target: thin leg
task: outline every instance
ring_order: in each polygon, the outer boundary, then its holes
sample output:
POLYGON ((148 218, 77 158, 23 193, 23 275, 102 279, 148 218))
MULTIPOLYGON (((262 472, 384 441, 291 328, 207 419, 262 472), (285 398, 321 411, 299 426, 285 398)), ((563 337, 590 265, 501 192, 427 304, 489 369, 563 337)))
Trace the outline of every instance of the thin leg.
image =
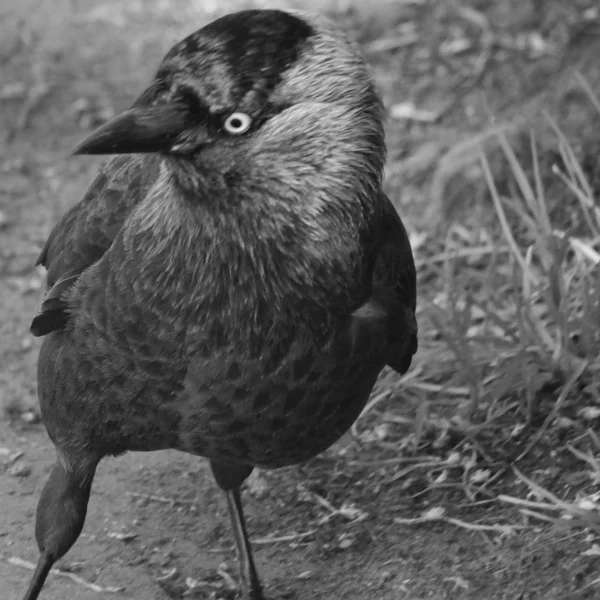
POLYGON ((264 598, 253 559, 252 551, 246 528, 239 487, 234 489, 225 491, 235 541, 237 556, 239 562, 240 574, 245 592, 250 600, 264 600, 264 598))
POLYGON ((84 524, 91 487, 97 462, 89 463, 82 468, 66 469, 59 460, 54 466, 43 490, 39 501, 36 516, 35 534, 40 555, 35 571, 23 600, 33 600, 37 599, 54 562, 66 554, 76 541, 80 534, 84 524))
POLYGON ((29 587, 23 599, 24 600, 34 600, 38 598, 39 594, 52 567, 53 561, 45 555, 42 555, 39 560, 37 565, 29 587))

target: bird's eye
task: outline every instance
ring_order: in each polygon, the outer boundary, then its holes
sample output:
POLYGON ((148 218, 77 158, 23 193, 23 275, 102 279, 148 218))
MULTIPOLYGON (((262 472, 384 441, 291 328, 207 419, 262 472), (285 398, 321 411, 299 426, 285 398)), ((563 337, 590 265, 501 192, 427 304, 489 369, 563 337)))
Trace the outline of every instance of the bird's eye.
POLYGON ((247 114, 240 112, 234 112, 226 118, 223 125, 225 130, 230 134, 237 135, 245 133, 250 127, 252 123, 252 119, 247 114))

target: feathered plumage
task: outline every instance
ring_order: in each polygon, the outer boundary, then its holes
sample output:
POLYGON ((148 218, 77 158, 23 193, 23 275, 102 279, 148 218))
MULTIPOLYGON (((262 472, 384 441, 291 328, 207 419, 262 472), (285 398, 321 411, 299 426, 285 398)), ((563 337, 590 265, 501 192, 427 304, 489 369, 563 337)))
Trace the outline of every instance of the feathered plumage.
POLYGON ((380 188, 385 154, 381 105, 359 51, 327 21, 301 14, 259 10, 241 12, 218 20, 185 39, 167 54, 153 82, 127 112, 100 128, 79 146, 78 153, 121 153, 104 167, 81 202, 69 210, 52 232, 37 261, 47 268, 49 292, 32 324, 33 335, 46 335, 39 358, 39 396, 45 425, 57 449, 58 460, 39 504, 36 534, 42 555, 26 600, 36 599, 50 565, 73 545, 81 529, 95 467, 103 456, 133 450, 177 449, 209 458, 218 484, 226 490, 242 567, 243 584, 250 598, 262 598, 244 527, 238 488, 255 466, 272 468, 304 461, 327 448, 349 428, 364 406, 381 368, 388 365, 402 374, 409 368, 417 343, 415 270, 409 240, 398 214, 380 188), (236 124, 250 124, 241 134, 227 120, 241 114, 236 124))

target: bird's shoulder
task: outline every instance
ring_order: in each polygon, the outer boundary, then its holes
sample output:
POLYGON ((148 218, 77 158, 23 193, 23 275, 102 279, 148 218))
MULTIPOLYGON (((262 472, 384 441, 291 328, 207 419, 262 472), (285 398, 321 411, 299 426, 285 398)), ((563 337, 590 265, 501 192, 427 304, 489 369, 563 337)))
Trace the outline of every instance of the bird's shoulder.
POLYGON ((40 311, 32 323, 32 334, 43 335, 64 326, 66 305, 62 298, 65 291, 74 284, 84 271, 99 261, 112 245, 127 218, 137 204, 143 199, 159 173, 159 158, 154 155, 122 155, 114 158, 102 168, 88 189, 81 201, 68 210, 52 230, 35 264, 44 266, 47 271, 47 292, 40 311))
POLYGON ((155 156, 140 155, 126 156, 122 155, 114 158, 102 168, 88 189, 81 201, 68 210, 51 232, 36 262, 46 267, 48 287, 53 286, 57 280, 68 274, 74 274, 84 270, 99 259, 108 249, 134 206, 139 203, 158 175, 158 160, 155 156))

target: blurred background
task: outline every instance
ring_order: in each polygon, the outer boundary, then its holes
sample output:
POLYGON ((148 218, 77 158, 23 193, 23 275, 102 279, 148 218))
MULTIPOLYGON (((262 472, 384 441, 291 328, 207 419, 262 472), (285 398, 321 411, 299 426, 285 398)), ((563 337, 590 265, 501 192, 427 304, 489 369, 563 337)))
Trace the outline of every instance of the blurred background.
MULTIPOLYGON (((595 599, 600 590, 600 377, 600 212, 596 202, 600 186, 600 9, 596 0, 318 0, 314 1, 162 0, 3 0, 0 13, 0 595, 15 600, 24 592, 37 551, 33 534, 35 507, 54 454, 39 418, 35 368, 39 344, 27 331, 43 294, 44 273, 33 264, 53 224, 65 210, 80 199, 103 159, 69 156, 71 150, 88 132, 128 106, 152 75, 170 45, 223 13, 250 7, 300 7, 329 14, 362 45, 388 109, 386 189, 409 229, 418 267, 420 346, 413 368, 403 378, 384 372, 363 415, 344 439, 318 458, 298 467, 253 474, 246 487, 249 526, 265 587, 281 598, 376 599, 595 599)), ((107 459, 99 468, 84 533, 45 589, 46 600, 230 598, 237 574, 225 506, 204 461, 172 451, 107 459)))

